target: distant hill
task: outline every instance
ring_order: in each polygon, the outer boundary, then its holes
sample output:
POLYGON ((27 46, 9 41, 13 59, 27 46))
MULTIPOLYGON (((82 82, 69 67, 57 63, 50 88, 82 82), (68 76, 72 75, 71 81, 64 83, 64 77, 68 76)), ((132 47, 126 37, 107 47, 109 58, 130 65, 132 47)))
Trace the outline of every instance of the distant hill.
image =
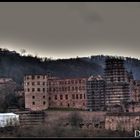
MULTIPOLYGON (((29 55, 27 56, 23 56, 18 53, 14 51, 10 51, 6 49, 0 49, 0 77, 10 77, 14 80, 20 85, 22 84, 24 75, 27 74, 45 74, 48 72, 52 73, 54 76, 65 77, 84 77, 92 75, 96 75, 98 74, 103 75, 105 65, 104 64, 105 60, 107 56, 101 55, 87 57, 64 59, 52 60, 46 57, 47 58, 41 58, 34 56, 29 55)), ((140 79, 140 60, 133 58, 126 57, 125 63, 125 67, 126 67, 128 71, 132 71, 135 79, 140 79)))

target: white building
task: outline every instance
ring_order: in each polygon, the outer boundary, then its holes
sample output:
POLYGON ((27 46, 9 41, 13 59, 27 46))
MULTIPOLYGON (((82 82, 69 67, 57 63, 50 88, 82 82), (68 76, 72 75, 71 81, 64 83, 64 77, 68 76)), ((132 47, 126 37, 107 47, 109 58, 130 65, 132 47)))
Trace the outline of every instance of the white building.
POLYGON ((13 126, 18 126, 19 124, 19 115, 12 113, 0 113, 0 127, 13 126))

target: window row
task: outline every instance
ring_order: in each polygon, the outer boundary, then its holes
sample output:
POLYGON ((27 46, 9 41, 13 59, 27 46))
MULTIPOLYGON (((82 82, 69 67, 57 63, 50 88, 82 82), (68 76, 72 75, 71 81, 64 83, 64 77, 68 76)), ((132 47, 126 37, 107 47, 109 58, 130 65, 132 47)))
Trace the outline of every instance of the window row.
MULTIPOLYGON (((61 81, 57 84, 63 85, 66 84, 64 85, 69 84, 85 84, 87 82, 84 80, 73 80, 69 81, 61 81)), ((34 85, 35 85, 35 82, 27 82, 26 85, 31 85, 29 84, 34 85)), ((47 84, 51 85, 55 85, 57 83, 53 82, 50 82, 47 84)), ((37 85, 41 85, 41 81, 40 83, 38 80, 37 85)), ((45 82, 42 82, 42 85, 45 85, 45 82)), ((29 79, 29 78, 28 77, 28 79, 29 79)), ((38 77, 38 79, 39 79, 39 78, 38 77)))
POLYGON ((55 92, 64 91, 72 91, 85 90, 85 86, 82 86, 78 87, 61 87, 49 88, 50 93, 51 91, 55 92))
POLYGON ((26 89, 25 90, 25 91, 30 92, 36 92, 34 91, 41 92, 39 91, 45 92, 45 88, 38 88, 34 89, 36 88, 30 88, 32 89, 28 88, 26 89))
MULTIPOLYGON (((26 82, 25 85, 33 85, 31 86, 38 85, 45 85, 45 82, 41 82, 39 81, 37 82, 26 82)), ((51 85, 55 85, 54 82, 52 84, 48 83, 49 87, 51 85)), ((59 86, 62 85, 64 84, 59 84, 59 86)))
MULTIPOLYGON (((55 95, 54 98, 55 100, 60 99, 61 100, 65 99, 68 100, 69 98, 70 97, 66 94, 67 95, 61 95, 63 94, 59 95, 55 95)), ((85 94, 72 94, 72 99, 85 99, 85 94)))
MULTIPOLYGON (((35 101, 34 102, 33 100, 32 105, 35 105, 35 101)), ((47 102, 43 101, 43 105, 47 104, 45 103, 47 102)))
POLYGON ((24 84, 29 85, 45 85, 45 82, 41 82, 39 81, 37 82, 27 82, 24 84))
MULTIPOLYGON (((86 83, 86 81, 84 80, 71 80, 67 81, 59 81, 58 85, 59 84, 61 85, 72 84, 79 84, 86 83)), ((54 85, 54 82, 49 82, 49 85, 54 85)))
POLYGON ((31 76, 26 76, 27 81, 28 80, 31 78, 32 79, 36 79, 34 78, 40 79, 42 77, 44 80, 45 78, 45 74, 44 76, 38 75, 33 75, 31 76))
MULTIPOLYGON (((33 96, 32 95, 32 99, 35 99, 37 97, 33 96)), ((45 95, 44 94, 43 99, 45 99, 45 95)))

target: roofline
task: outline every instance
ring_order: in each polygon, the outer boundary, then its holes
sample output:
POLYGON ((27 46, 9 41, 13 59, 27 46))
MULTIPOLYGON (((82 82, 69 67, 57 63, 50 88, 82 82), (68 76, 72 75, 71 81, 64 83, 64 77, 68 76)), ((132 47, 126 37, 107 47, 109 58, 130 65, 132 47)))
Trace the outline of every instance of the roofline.
POLYGON ((24 74, 24 78, 26 76, 32 76, 37 75, 35 76, 40 75, 38 76, 42 75, 40 76, 48 75, 50 74, 41 74, 37 73, 39 74, 24 74))
MULTIPOLYGON (((89 77, 90 76, 84 77, 61 77, 53 76, 51 77, 56 77, 58 81, 59 80, 63 80, 66 79, 64 80, 69 79, 88 79, 89 77)), ((24 77, 29 76, 47 76, 49 74, 25 74, 24 77)))

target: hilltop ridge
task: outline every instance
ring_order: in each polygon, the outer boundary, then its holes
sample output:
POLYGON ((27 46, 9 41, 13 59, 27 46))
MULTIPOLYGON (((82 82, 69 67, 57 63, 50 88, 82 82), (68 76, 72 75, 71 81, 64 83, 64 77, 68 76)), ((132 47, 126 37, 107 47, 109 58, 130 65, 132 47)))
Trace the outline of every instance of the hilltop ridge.
MULTIPOLYGON (((6 49, 0 49, 0 77, 10 77, 14 80, 20 85, 22 84, 24 75, 27 74, 45 74, 48 72, 52 73, 54 76, 63 77, 84 77, 92 75, 103 75, 104 70, 105 66, 104 64, 106 57, 109 57, 106 55, 98 55, 87 57, 79 57, 75 58, 63 59, 52 60, 46 57, 47 58, 41 58, 36 56, 28 55, 22 55, 18 53, 15 51, 10 51, 6 49)), ((126 59, 124 60, 126 69, 133 72, 134 77, 136 80, 140 79, 140 60, 135 58, 126 57, 122 57, 126 59)))

